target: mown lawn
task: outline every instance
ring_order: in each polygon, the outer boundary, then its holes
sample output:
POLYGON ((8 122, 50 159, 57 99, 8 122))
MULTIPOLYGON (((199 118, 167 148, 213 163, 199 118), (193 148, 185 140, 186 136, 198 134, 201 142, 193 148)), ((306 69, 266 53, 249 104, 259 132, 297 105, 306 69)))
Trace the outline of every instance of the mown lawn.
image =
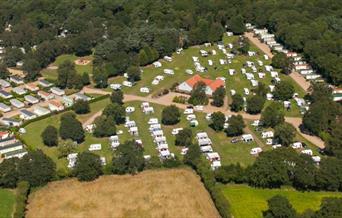
MULTIPOLYGON (((224 132, 216 132, 209 127, 204 113, 197 112, 196 114, 199 122, 199 126, 192 128, 194 135, 198 132, 202 131, 206 131, 213 142, 213 149, 220 154, 221 158, 222 164, 240 163, 243 167, 253 163, 255 158, 249 154, 250 149, 257 146, 255 142, 249 144, 241 143, 231 144, 231 138, 226 136, 224 132)), ((148 120, 151 118, 158 118, 160 123, 163 106, 155 104, 151 104, 154 108, 155 114, 145 115, 140 108, 141 102, 130 102, 125 104, 125 106, 131 106, 135 107, 135 112, 126 115, 132 120, 136 121, 139 131, 139 136, 134 137, 130 135, 124 125, 117 126, 117 130, 122 130, 123 134, 119 135, 120 142, 122 143, 127 140, 137 139, 141 139, 143 143, 145 155, 158 155, 153 139, 148 130, 148 120)), ((58 152, 56 147, 51 148, 44 145, 41 138, 41 134, 48 125, 53 125, 58 129, 60 125, 60 121, 61 113, 36 122, 32 123, 25 127, 28 132, 21 137, 27 145, 32 149, 41 149, 57 163, 57 168, 60 169, 66 170, 67 162, 66 158, 58 159, 58 152)), ((107 158, 107 162, 111 160, 112 156, 112 150, 109 144, 108 138, 96 138, 87 132, 85 141, 79 147, 78 151, 84 151, 88 149, 90 144, 98 143, 102 144, 102 150, 97 152, 96 153, 107 158)), ((173 128, 183 127, 190 127, 189 123, 186 119, 186 116, 182 114, 180 123, 173 126, 168 126, 162 125, 163 130, 168 142, 170 151, 174 153, 181 158, 180 151, 182 148, 175 146, 175 137, 171 133, 173 128)), ((86 115, 78 115, 77 118, 83 122, 97 112, 101 110, 109 103, 109 99, 105 99, 91 104, 91 113, 86 115)))
MULTIPOLYGON (((61 55, 56 58, 55 62, 52 63, 53 66, 57 66, 57 67, 65 61, 68 60, 72 62, 73 62, 79 58, 81 58, 74 55, 68 54, 63 54, 65 55, 61 55)), ((41 71, 42 76, 49 80, 56 80, 57 78, 57 70, 55 69, 45 69, 41 71)), ((75 68, 78 73, 82 74, 85 72, 91 75, 93 70, 92 69, 92 62, 88 63, 90 64, 84 65, 76 65, 75 63, 75 68)), ((85 57, 81 57, 84 58, 92 60, 94 58, 91 56, 87 56, 85 57)))
POLYGON ((3 218, 11 218, 12 216, 13 211, 15 203, 15 194, 13 190, 1 189, 0 190, 0 217, 3 218))
MULTIPOLYGON (((162 67, 156 68, 152 65, 147 66, 142 68, 143 72, 141 81, 137 82, 137 84, 130 88, 126 87, 122 87, 125 93, 143 96, 147 96, 147 93, 140 93, 140 87, 148 87, 152 95, 165 88, 169 88, 176 83, 180 83, 193 76, 185 73, 186 69, 190 69, 196 74, 192 58, 194 56, 198 57, 202 66, 206 67, 208 71, 204 73, 199 73, 201 76, 212 79, 219 77, 226 77, 226 86, 229 102, 231 99, 230 90, 233 89, 244 96, 243 88, 253 89, 249 80, 241 73, 241 69, 246 62, 247 61, 253 61, 257 64, 257 60, 263 61, 264 65, 270 65, 272 60, 264 60, 263 53, 258 48, 251 44, 250 50, 257 52, 257 55, 252 57, 241 55, 235 57, 230 65, 219 65, 219 59, 225 59, 225 55, 218 48, 216 44, 206 48, 204 45, 194 46, 184 50, 179 54, 174 53, 172 57, 174 61, 170 62, 160 60, 162 67), (217 54, 206 57, 202 57, 198 52, 202 49, 208 51, 216 50, 217 54), (166 78, 157 85, 152 85, 152 80, 158 75, 162 75, 166 78), (175 73, 174 75, 168 75, 163 72, 164 69, 173 69, 175 73), (235 69, 236 74, 232 76, 228 73, 229 69, 235 69), (212 60, 214 64, 210 67, 207 60, 212 60)), ((302 98, 306 94, 291 77, 279 73, 280 78, 283 80, 289 81, 294 85, 295 90, 302 98)), ((263 83, 267 86, 271 84, 272 77, 271 79, 270 73, 266 73, 266 77, 260 80, 255 72, 255 79, 263 83)), ((286 112, 286 116, 300 116, 298 107, 293 102, 291 111, 286 112)), ((238 36, 228 37, 226 35, 222 38, 225 44, 232 43, 238 39, 238 36)), ((122 76, 110 78, 109 83, 121 83, 126 79, 122 76)), ((257 66, 257 68, 265 72, 264 66, 257 66)), ((250 68, 246 68, 247 72, 251 72, 250 68)))
POLYGON ((225 196, 229 201, 231 206, 232 213, 235 218, 262 218, 262 212, 268 209, 267 200, 274 196, 278 194, 287 197, 293 206, 299 213, 303 213, 307 209, 318 210, 320 206, 321 202, 324 197, 342 197, 342 193, 324 192, 303 192, 297 191, 292 188, 272 189, 259 189, 250 187, 246 185, 222 185, 223 192, 225 196))

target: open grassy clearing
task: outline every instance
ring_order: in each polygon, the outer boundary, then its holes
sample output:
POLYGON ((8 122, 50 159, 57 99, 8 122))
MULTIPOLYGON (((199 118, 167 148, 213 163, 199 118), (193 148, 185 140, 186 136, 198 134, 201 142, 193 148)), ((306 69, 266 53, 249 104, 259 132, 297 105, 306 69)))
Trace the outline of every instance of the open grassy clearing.
MULTIPOLYGON (((126 93, 144 96, 149 94, 139 92, 141 87, 149 87, 152 94, 154 94, 164 88, 169 88, 176 82, 180 83, 193 76, 185 73, 185 69, 190 69, 195 73, 195 69, 192 58, 194 56, 199 57, 200 64, 207 68, 208 72, 199 74, 204 77, 214 79, 218 77, 226 77, 226 87, 228 96, 230 101, 230 90, 233 89, 243 95, 243 88, 253 89, 250 83, 241 72, 241 69, 246 61, 254 61, 255 63, 259 60, 263 61, 265 66, 271 64, 271 60, 264 60, 263 53, 255 46, 251 44, 250 49, 252 51, 256 51, 257 55, 252 57, 240 55, 234 58, 231 64, 225 65, 219 65, 219 59, 225 59, 225 55, 218 48, 216 44, 206 48, 204 45, 194 46, 184 50, 181 54, 172 54, 173 62, 168 62, 164 60, 159 60, 162 64, 162 68, 156 68, 152 65, 143 67, 142 80, 137 83, 133 88, 123 87, 123 91, 126 93), (198 53, 202 49, 207 51, 216 50, 218 55, 210 55, 207 57, 203 57, 198 53), (153 85, 151 84, 153 80, 158 75, 164 75, 165 79, 157 85, 153 85), (172 69, 176 72, 173 76, 169 75, 163 73, 164 69, 172 69), (228 69, 235 69, 237 73, 231 77, 228 73, 228 69), (214 65, 209 67, 208 60, 213 60, 214 65)), ((294 86, 297 93, 302 97, 305 95, 305 91, 288 76, 279 73, 280 78, 291 82, 294 86)), ((298 108, 293 102, 291 110, 286 112, 286 116, 301 116, 298 108)), ((266 77, 263 79, 259 79, 256 73, 256 80, 270 86, 272 78, 269 73, 266 73, 266 77)), ((232 43, 238 39, 238 36, 228 37, 224 35, 223 40, 225 44, 232 43)), ((109 83, 121 83, 126 79, 122 76, 109 79, 109 83)), ((257 66, 258 69, 262 69, 264 72, 264 67, 257 66)), ((248 73, 252 71, 248 68, 246 68, 248 73)))
MULTIPOLYGON (((243 166, 247 166, 253 162, 255 158, 249 154, 250 149, 257 146, 255 142, 247 144, 248 143, 239 143, 233 144, 230 142, 231 138, 226 136, 224 132, 216 132, 209 127, 204 113, 197 112, 196 114, 199 122, 199 126, 192 128, 194 134, 201 131, 206 131, 213 142, 213 149, 220 154, 222 163, 224 165, 234 163, 239 163, 243 166)), ((153 139, 148 130, 149 126, 147 121, 151 118, 158 118, 161 123, 161 113, 164 106, 155 104, 151 104, 154 108, 155 114, 145 115, 140 108, 141 102, 130 102, 125 104, 125 106, 132 106, 136 108, 135 112, 126 115, 132 120, 136 121, 139 131, 139 136, 131 136, 123 125, 117 126, 117 130, 123 130, 123 134, 118 136, 122 144, 125 140, 141 139, 143 143, 145 155, 158 155, 153 139)), ((28 132, 21 137, 30 149, 41 149, 57 163, 57 168, 63 170, 67 170, 67 162, 66 158, 58 159, 58 152, 56 147, 48 147, 44 145, 41 138, 41 134, 48 125, 54 126, 58 129, 60 125, 60 118, 62 114, 58 114, 32 123, 25 127, 28 132)), ((96 138, 87 132, 85 142, 78 146, 80 152, 88 149, 90 144, 98 143, 102 143, 102 150, 96 152, 98 155, 106 157, 108 163, 112 157, 112 150, 109 144, 108 138, 96 138)), ((168 142, 170 151, 174 153, 181 158, 180 151, 182 147, 175 146, 175 137, 171 133, 173 128, 183 127, 189 127, 189 121, 186 120, 186 116, 182 114, 180 123, 173 126, 168 126, 162 125, 163 130, 168 142)), ((84 115, 77 115, 78 119, 83 122, 90 118, 94 114, 103 109, 109 103, 109 99, 105 99, 91 104, 91 113, 84 115)))
MULTIPOLYGON (((316 146, 307 140, 303 137, 296 131, 296 135, 294 139, 294 142, 301 142, 306 144, 307 146, 308 147, 304 149, 310 149, 313 151, 313 155, 316 155, 321 156, 317 147, 318 146, 316 146)), ((263 149, 264 151, 267 150, 271 150, 272 148, 272 146, 270 145, 266 145, 266 139, 264 139, 261 137, 261 133, 264 131, 268 131, 270 130, 274 132, 274 129, 270 128, 263 128, 262 131, 257 131, 256 128, 251 125, 252 122, 247 122, 249 129, 253 131, 258 138, 263 142, 265 146, 263 149)))
POLYGON ((226 185, 222 187, 223 189, 224 196, 230 201, 232 213, 235 218, 257 218, 262 217, 262 211, 267 210, 267 200, 275 195, 279 194, 287 197, 295 209, 300 213, 304 212, 307 209, 318 210, 322 200, 325 197, 342 197, 342 193, 324 192, 303 192, 297 191, 292 188, 272 189, 259 189, 250 187, 246 185, 226 185))
MULTIPOLYGON (((74 55, 66 54, 65 55, 61 55, 56 58, 55 62, 54 62, 50 65, 53 66, 57 67, 65 61, 68 60, 74 63, 74 61, 80 58, 89 59, 89 60, 93 60, 93 56, 78 57, 74 55)), ((49 80, 56 80, 57 78, 57 69, 52 69, 46 68, 41 71, 42 76, 49 80)), ((92 68, 92 62, 88 63, 90 64, 84 65, 79 65, 75 64, 75 68, 78 73, 82 74, 86 71, 89 75, 92 74, 93 69, 92 68)))
POLYGON ((3 218, 11 218, 12 216, 13 211, 15 203, 15 194, 13 190, 1 189, 0 190, 0 217, 3 218))
POLYGON ((172 169, 170 170, 161 170, 145 171, 137 175, 111 176, 104 176, 92 182, 82 183, 72 179, 50 183, 30 196, 26 217, 30 218, 37 217, 145 217, 220 217, 208 193, 201 182, 199 177, 192 171, 188 169, 172 169))

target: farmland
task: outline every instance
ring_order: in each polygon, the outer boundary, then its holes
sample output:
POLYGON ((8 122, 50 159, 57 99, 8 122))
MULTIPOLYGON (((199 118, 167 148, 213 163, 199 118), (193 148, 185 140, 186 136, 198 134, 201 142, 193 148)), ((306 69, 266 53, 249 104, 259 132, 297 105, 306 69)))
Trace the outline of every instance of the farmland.
POLYGON ((137 175, 111 176, 104 176, 97 180, 87 183, 81 183, 73 179, 49 183, 47 186, 35 192, 29 197, 29 201, 27 215, 28 218, 39 217, 219 217, 218 213, 208 193, 201 182, 199 177, 194 174, 191 170, 185 169, 174 169, 170 170, 162 170, 146 171, 137 175))
POLYGON ((250 187, 246 185, 225 185, 223 188, 225 197, 230 201, 231 205, 232 213, 235 218, 257 218, 262 217, 262 211, 267 210, 267 200, 277 194, 287 197, 290 202, 293 206, 299 213, 303 213, 306 209, 318 210, 321 203, 321 200, 325 197, 342 197, 342 193, 322 192, 303 192, 297 191, 292 188, 272 189, 259 189, 250 187))
POLYGON ((15 194, 13 191, 5 189, 0 189, 0 217, 3 218, 8 218, 12 217, 12 215, 15 203, 15 194))

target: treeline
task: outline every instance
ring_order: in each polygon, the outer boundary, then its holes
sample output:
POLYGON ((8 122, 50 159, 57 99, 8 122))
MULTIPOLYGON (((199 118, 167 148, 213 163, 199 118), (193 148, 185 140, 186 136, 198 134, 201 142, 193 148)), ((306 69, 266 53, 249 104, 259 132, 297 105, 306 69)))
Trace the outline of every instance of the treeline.
POLYGON ((261 153, 254 163, 246 168, 243 168, 239 165, 232 165, 224 166, 215 171, 215 176, 218 182, 227 183, 247 183, 251 186, 265 188, 279 188, 282 186, 287 185, 292 186, 299 190, 311 190, 342 191, 342 160, 332 157, 326 158, 322 158, 321 162, 319 166, 316 165, 310 156, 303 154, 299 154, 291 148, 280 148, 273 150, 261 153))

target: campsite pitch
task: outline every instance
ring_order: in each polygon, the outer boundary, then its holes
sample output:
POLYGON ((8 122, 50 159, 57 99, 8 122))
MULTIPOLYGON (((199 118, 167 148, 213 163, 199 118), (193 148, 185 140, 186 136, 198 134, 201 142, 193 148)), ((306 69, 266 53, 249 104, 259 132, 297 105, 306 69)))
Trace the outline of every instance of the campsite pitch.
POLYGON ((146 171, 134 176, 129 175, 117 176, 104 176, 93 182, 79 182, 75 179, 72 179, 50 183, 30 196, 26 214, 28 218, 39 217, 146 217, 220 217, 208 193, 201 182, 199 177, 195 173, 188 169, 172 169, 170 170, 156 170, 146 171))

